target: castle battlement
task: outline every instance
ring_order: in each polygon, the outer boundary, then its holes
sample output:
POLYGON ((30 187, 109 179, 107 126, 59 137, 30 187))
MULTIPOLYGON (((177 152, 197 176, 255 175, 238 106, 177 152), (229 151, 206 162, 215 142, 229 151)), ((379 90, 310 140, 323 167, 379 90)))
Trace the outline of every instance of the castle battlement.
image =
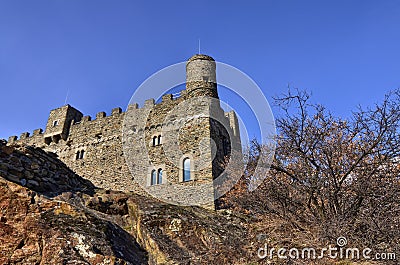
MULTIPOLYGON (((98 112, 94 119, 68 104, 51 110, 44 130, 40 128, 33 131, 32 135, 26 131, 19 136, 11 136, 8 141, 8 145, 32 145, 56 153, 65 164, 79 175, 92 181, 96 186, 108 189, 131 191, 144 194, 143 186, 147 186, 159 194, 163 194, 163 187, 169 183, 179 184, 174 192, 169 191, 168 196, 176 196, 170 200, 186 201, 179 192, 180 188, 201 183, 208 183, 212 186, 212 180, 224 170, 223 165, 233 146, 240 147, 240 137, 238 121, 234 112, 224 112, 219 103, 216 83, 215 62, 211 57, 203 55, 195 55, 187 61, 187 87, 179 93, 163 95, 158 103, 153 98, 145 100, 141 107, 136 103, 129 104, 124 112, 119 106, 112 109, 109 115, 103 111, 98 112), (196 100, 206 98, 197 105, 196 100), (126 141, 130 146, 126 149, 126 141), (167 150, 171 146, 176 149, 167 150)), ((213 192, 193 194, 200 205, 213 202, 213 192)))

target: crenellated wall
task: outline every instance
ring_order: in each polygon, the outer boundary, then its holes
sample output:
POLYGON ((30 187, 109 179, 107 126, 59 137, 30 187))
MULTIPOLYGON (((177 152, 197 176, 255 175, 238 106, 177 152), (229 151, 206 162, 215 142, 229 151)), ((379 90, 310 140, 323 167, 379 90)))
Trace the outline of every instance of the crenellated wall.
MULTIPOLYGON (((148 185, 149 167, 163 167, 165 182, 176 183, 181 181, 177 164, 181 163, 182 155, 187 154, 194 163, 193 179, 199 183, 210 182, 214 176, 222 171, 224 153, 223 146, 223 139, 229 139, 229 133, 226 128, 231 128, 233 136, 238 133, 238 124, 233 113, 225 113, 218 107, 216 113, 212 113, 209 102, 197 106, 193 104, 180 104, 186 100, 184 92, 182 96, 174 99, 170 94, 164 95, 160 103, 155 104, 154 99, 146 100, 141 108, 136 104, 129 105, 127 111, 123 112, 121 108, 114 108, 108 117, 105 112, 97 112, 95 120, 88 116, 83 116, 79 121, 71 120, 67 136, 65 140, 61 138, 57 141, 46 142, 46 133, 41 129, 36 129, 31 136, 27 131, 19 137, 13 136, 9 138, 8 145, 27 145, 36 146, 48 151, 54 152, 66 165, 79 175, 90 180, 96 186, 108 189, 134 191, 141 194, 146 194, 135 181, 139 181, 143 185, 148 185), (122 135, 124 119, 128 112, 132 135, 142 133, 146 144, 145 153, 149 158, 143 157, 143 146, 133 143, 130 157, 138 157, 135 161, 125 161, 122 135), (142 167, 137 176, 132 176, 128 166, 130 162, 142 167), (152 146, 152 138, 156 135, 163 135, 163 144, 156 146, 152 146), (212 146, 208 143, 204 144, 204 139, 214 139, 216 150, 211 150, 212 146), (218 116, 218 122, 208 119, 211 115, 218 116), (173 150, 172 146, 179 146, 178 150, 173 150), (166 145, 171 151, 165 152, 166 145), (213 160, 213 152, 218 154, 213 160), (144 120, 146 124, 141 124, 144 120)), ((50 125, 55 115, 53 110, 48 122, 50 125)), ((194 185, 193 181, 181 185, 194 185)), ((170 198, 177 200, 184 200, 184 198, 170 198)), ((179 196, 179 190, 174 194, 179 196)))
MULTIPOLYGON (((121 128, 125 113, 120 108, 116 108, 111 111, 111 116, 106 116, 106 112, 100 112, 96 115, 96 119, 92 120, 90 116, 84 116, 79 121, 71 120, 67 136, 65 140, 61 138, 57 141, 46 142, 45 134, 42 129, 35 130, 33 134, 23 133, 18 139, 15 135, 9 138, 8 145, 26 145, 39 147, 45 150, 56 153, 65 164, 79 175, 92 181, 95 185, 100 187, 118 190, 140 190, 133 183, 125 162, 122 149, 122 133, 121 128), (78 151, 80 156, 83 153, 82 157, 77 157, 78 151)), ((48 125, 55 118, 53 113, 49 118, 48 125)), ((66 107, 64 106, 58 109, 66 107)))
POLYGON ((147 99, 140 108, 137 103, 129 105, 124 113, 121 108, 113 108, 109 116, 104 112, 97 113, 95 119, 84 115, 78 110, 69 105, 51 110, 45 131, 37 128, 32 135, 26 132, 19 137, 11 136, 8 141, 8 145, 26 145, 35 146, 55 153, 70 168, 79 175, 90 180, 96 186, 108 189, 145 193, 138 183, 146 187, 150 185, 150 177, 152 169, 163 169, 162 185, 153 185, 148 189, 156 195, 168 196, 171 200, 185 202, 186 197, 179 191, 186 186, 193 186, 206 183, 204 191, 192 195, 202 205, 214 200, 212 181, 223 170, 225 158, 230 155, 231 145, 240 146, 239 128, 236 116, 233 112, 225 113, 219 105, 215 76, 215 63, 211 57, 195 56, 188 62, 188 77, 190 82, 186 90, 181 91, 178 97, 168 94, 162 96, 161 102, 156 104, 154 99, 147 99), (181 163, 184 157, 191 158, 191 181, 183 182, 181 163), (178 183, 172 192, 164 188, 171 183, 178 183), (153 137, 160 137, 163 142, 153 145, 153 137), (197 65, 202 67, 209 66, 206 70, 196 70, 197 65), (204 79, 198 80, 198 74, 204 79))

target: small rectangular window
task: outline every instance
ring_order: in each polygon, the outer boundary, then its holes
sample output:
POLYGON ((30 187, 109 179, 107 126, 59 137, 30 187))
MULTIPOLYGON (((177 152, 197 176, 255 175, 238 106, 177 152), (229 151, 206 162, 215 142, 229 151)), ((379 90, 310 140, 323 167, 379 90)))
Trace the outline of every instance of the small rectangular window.
POLYGON ((57 120, 53 121, 53 127, 57 126, 59 122, 60 121, 57 120))

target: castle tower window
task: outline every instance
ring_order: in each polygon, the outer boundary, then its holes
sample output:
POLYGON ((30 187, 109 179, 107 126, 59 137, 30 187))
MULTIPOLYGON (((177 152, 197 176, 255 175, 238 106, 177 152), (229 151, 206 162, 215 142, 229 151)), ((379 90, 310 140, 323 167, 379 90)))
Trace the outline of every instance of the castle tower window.
POLYGON ((160 134, 158 137, 158 145, 161 145, 162 141, 162 137, 160 134))
POLYGON ((155 146, 157 145, 157 136, 154 136, 153 139, 152 145, 155 146))
POLYGON ((183 181, 189 181, 191 180, 190 163, 191 163, 189 158, 185 158, 183 161, 183 181))
POLYGON ((86 151, 82 150, 81 149, 80 158, 81 159, 85 158, 84 157, 84 152, 86 151))
POLYGON ((162 169, 158 169, 157 180, 157 184, 162 184, 162 176, 163 172, 162 174, 162 169))
POLYGON ((56 120, 54 121, 53 122, 53 127, 57 126, 59 123, 59 122, 60 121, 56 120))
POLYGON ((47 145, 48 145, 52 142, 52 138, 50 137, 45 137, 45 139, 44 140, 47 145))
POLYGON ((79 160, 84 158, 84 152, 86 151, 82 150, 79 150, 81 151, 77 151, 76 156, 76 160, 79 160))
POLYGON ((53 137, 52 137, 54 142, 57 143, 61 140, 61 135, 56 134, 58 135, 53 135, 53 137))
POLYGON ((150 183, 151 185, 155 185, 157 183, 157 179, 156 172, 157 174, 156 170, 152 170, 151 175, 151 179, 150 183))

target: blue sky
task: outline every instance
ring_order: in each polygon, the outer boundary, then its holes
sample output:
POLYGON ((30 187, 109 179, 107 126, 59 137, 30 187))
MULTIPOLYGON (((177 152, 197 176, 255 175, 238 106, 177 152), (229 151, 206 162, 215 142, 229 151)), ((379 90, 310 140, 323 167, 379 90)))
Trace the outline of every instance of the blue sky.
POLYGON ((133 92, 147 77, 166 66, 186 60, 198 51, 198 38, 201 38, 201 51, 212 56, 218 61, 233 65, 248 74, 262 89, 268 99, 286 91, 288 85, 312 91, 314 101, 326 105, 335 115, 348 117, 358 104, 367 106, 380 101, 385 93, 400 86, 400 1, 356 1, 284 1, 162 1, 46 0, 0 0, 0 139, 38 128, 44 128, 50 110, 63 105, 69 89, 68 103, 92 117, 99 111, 110 113, 111 109, 118 106, 125 108, 133 92))

